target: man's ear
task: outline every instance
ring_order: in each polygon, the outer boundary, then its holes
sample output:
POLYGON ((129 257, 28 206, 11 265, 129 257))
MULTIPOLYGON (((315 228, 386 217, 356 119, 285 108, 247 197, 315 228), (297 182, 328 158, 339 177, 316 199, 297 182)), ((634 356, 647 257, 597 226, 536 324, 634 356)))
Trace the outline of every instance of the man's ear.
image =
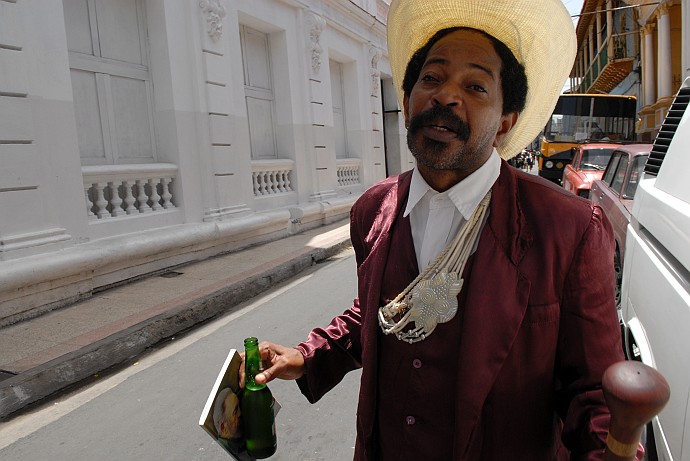
POLYGON ((505 137, 515 125, 518 119, 519 115, 517 112, 512 112, 501 116, 500 124, 494 140, 493 147, 498 147, 502 141, 505 137))
POLYGON ((403 100, 403 112, 405 125, 406 129, 409 128, 409 95, 405 94, 404 93, 403 100))

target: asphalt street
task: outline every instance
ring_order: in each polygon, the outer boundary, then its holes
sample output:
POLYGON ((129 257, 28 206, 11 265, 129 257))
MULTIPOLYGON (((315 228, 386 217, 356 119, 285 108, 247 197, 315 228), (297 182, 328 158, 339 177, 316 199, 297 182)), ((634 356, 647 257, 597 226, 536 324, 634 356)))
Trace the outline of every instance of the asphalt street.
MULTIPOLYGON (((347 250, 323 263, 315 265, 297 277, 234 309, 231 313, 185 335, 171 339, 168 344, 134 362, 124 369, 76 392, 45 404, 0 426, 0 459, 17 461, 94 460, 193 460, 206 461, 231 459, 198 425, 199 416, 221 365, 231 348, 242 348, 244 337, 253 336, 292 346, 304 338, 313 326, 326 326, 331 318, 350 306, 356 292, 356 268, 352 250, 347 250)), ((271 459, 289 461, 352 460, 355 435, 355 413, 360 373, 353 372, 317 404, 310 405, 293 382, 275 381, 269 386, 282 407, 277 418, 278 452, 271 459)))

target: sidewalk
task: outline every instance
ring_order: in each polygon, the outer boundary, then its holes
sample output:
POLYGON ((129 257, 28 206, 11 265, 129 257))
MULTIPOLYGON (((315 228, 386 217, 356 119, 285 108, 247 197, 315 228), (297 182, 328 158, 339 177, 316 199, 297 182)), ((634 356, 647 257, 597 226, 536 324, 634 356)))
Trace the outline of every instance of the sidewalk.
POLYGON ((179 333, 215 316, 230 312, 235 305, 247 300, 306 269, 316 262, 326 259, 349 246, 349 223, 345 220, 251 248, 178 267, 173 270, 103 291, 86 300, 27 321, 0 329, 0 420, 32 403, 135 356, 164 339, 179 333))

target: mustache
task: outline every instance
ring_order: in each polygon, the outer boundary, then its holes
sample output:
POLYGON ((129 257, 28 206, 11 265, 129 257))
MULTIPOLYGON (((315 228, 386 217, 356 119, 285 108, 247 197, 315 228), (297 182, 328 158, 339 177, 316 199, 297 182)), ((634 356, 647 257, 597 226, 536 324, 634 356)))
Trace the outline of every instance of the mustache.
POLYGON ((443 105, 438 105, 418 114, 411 118, 408 131, 413 133, 426 126, 434 125, 444 127, 456 133, 457 137, 463 141, 467 141, 470 136, 470 127, 465 121, 455 115, 451 108, 443 105))

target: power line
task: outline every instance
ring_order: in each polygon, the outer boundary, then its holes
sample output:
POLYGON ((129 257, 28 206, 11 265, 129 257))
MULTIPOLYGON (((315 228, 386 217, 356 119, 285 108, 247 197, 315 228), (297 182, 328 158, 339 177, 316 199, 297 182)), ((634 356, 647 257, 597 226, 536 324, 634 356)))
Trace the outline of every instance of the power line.
POLYGON ((663 3, 667 3, 663 1, 658 1, 656 2, 646 3, 638 5, 632 5, 608 9, 598 10, 591 12, 574 15, 571 15, 571 18, 581 17, 584 16, 602 13, 603 12, 623 10, 645 6, 657 5, 663 3))

